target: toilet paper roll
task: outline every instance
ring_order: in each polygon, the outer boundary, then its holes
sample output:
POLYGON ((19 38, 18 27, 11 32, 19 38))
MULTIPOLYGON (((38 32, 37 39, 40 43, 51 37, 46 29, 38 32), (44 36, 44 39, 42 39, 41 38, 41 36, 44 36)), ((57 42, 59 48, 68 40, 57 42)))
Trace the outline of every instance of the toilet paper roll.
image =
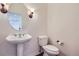
POLYGON ((58 41, 60 40, 57 40, 57 44, 61 45, 62 47, 64 44, 65 43, 58 41))
POLYGON ((58 42, 59 45, 61 45, 61 42, 58 42))

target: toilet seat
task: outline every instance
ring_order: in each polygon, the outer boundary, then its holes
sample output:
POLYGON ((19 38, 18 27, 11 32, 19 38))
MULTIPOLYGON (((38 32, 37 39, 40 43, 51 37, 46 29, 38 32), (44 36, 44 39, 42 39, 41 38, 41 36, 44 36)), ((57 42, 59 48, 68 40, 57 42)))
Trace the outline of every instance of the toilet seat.
POLYGON ((52 45, 47 45, 42 47, 44 48, 51 51, 58 51, 60 50, 56 47, 52 45))
POLYGON ((43 49, 48 53, 53 54, 57 54, 55 55, 59 54, 59 49, 56 47, 52 45, 45 45, 47 46, 43 46, 43 49))

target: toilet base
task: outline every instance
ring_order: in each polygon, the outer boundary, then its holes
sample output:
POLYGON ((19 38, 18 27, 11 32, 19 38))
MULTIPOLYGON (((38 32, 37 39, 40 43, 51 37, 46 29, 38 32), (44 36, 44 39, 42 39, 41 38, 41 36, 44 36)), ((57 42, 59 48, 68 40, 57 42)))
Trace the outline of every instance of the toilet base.
POLYGON ((44 52, 43 56, 48 56, 48 55, 44 50, 44 52))

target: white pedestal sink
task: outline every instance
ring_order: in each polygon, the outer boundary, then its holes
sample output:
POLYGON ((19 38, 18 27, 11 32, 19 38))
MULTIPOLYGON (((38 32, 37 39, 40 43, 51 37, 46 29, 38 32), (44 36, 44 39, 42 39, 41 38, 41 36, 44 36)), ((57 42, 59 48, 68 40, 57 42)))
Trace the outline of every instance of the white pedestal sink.
POLYGON ((23 56, 23 46, 24 44, 22 43, 27 42, 33 37, 31 35, 27 34, 10 34, 12 35, 8 35, 6 38, 7 41, 12 44, 17 44, 17 56, 23 56))

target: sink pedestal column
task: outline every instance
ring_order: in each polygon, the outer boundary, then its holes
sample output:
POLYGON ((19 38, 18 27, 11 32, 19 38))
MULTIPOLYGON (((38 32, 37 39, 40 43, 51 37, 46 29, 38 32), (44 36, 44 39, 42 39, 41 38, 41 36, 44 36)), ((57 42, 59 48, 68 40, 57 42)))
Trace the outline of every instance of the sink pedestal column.
POLYGON ((17 44, 17 56, 23 56, 23 48, 24 44, 17 44))

